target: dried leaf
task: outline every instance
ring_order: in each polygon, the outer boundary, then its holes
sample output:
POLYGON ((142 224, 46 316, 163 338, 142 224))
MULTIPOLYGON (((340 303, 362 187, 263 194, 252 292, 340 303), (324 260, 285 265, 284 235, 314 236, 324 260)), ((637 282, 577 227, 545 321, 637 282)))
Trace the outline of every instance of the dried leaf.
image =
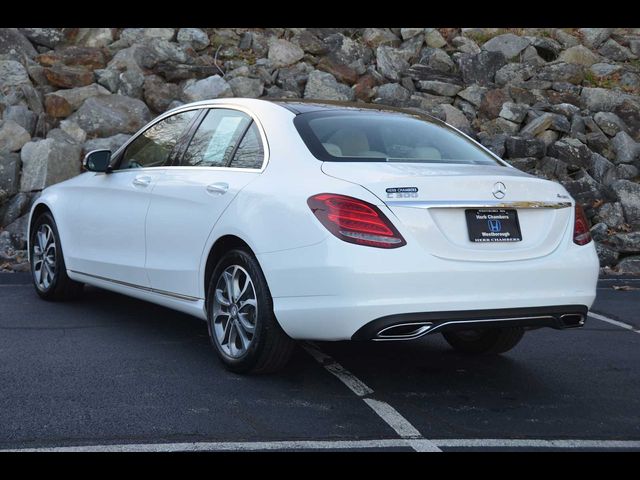
POLYGON ((627 285, 617 286, 619 285, 615 285, 611 287, 615 290, 622 291, 629 291, 640 290, 640 288, 627 285))

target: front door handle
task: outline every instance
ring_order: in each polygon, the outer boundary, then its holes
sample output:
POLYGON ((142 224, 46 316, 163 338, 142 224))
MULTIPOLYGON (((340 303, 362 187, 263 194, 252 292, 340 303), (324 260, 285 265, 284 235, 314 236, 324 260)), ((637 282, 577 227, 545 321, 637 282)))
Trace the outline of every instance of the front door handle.
POLYGON ((229 185, 227 183, 223 182, 216 182, 218 183, 209 184, 206 188, 207 192, 212 195, 216 195, 217 196, 225 194, 228 190, 229 189, 229 185))
POLYGON ((136 176, 132 182, 134 186, 142 187, 146 187, 150 185, 152 180, 151 176, 146 175, 142 175, 140 176, 136 176))

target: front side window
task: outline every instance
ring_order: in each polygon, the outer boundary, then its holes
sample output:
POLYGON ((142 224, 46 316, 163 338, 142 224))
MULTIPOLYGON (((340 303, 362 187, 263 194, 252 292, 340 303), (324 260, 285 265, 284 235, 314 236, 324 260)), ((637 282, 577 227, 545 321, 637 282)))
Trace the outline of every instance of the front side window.
POLYGON ((241 168, 260 169, 262 165, 264 157, 264 152, 262 143, 258 129, 255 123, 253 122, 242 139, 232 159, 230 166, 236 168, 241 168))
POLYGON ((211 109, 198 128, 183 156, 182 164, 186 166, 198 166, 221 167, 228 166, 234 152, 234 148, 246 131, 252 120, 249 116, 239 111, 224 109, 211 109))
POLYGON ((329 110, 329 111, 304 113, 297 116, 294 123, 304 142, 315 157, 323 161, 441 163, 501 165, 494 157, 465 136, 441 123, 400 113, 382 112, 329 110))
POLYGON ((174 147, 198 112, 197 110, 190 110, 166 118, 153 125, 135 139, 126 149, 118 169, 124 169, 150 167, 159 167, 166 164, 174 147))

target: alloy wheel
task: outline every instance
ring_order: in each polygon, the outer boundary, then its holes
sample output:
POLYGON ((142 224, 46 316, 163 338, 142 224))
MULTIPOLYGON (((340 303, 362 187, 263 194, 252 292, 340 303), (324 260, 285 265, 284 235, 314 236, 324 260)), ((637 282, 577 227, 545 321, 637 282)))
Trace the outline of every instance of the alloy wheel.
POLYGON ((52 228, 47 224, 43 224, 37 229, 33 251, 33 272, 36 284, 39 289, 45 291, 50 287, 55 277, 56 271, 56 260, 57 248, 54 234, 52 228))

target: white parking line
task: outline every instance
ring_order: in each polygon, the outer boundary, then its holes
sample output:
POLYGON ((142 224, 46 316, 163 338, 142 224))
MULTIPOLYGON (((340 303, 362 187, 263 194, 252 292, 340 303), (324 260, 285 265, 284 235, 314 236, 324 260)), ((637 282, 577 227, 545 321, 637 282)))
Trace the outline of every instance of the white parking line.
POLYGON ((440 447, 457 447, 468 448, 481 447, 507 448, 511 447, 520 448, 561 448, 572 449, 576 448, 589 449, 598 449, 625 448, 640 449, 640 441, 630 440, 582 440, 578 439, 558 440, 532 439, 438 439, 432 441, 440 447))
POLYGON ((588 316, 598 320, 612 324, 624 329, 630 330, 636 333, 640 333, 640 330, 629 324, 616 320, 610 318, 600 314, 593 312, 588 312, 588 316))
POLYGON ((640 450, 640 441, 632 440, 590 440, 574 439, 556 440, 534 439, 439 439, 435 440, 419 439, 374 439, 370 440, 332 440, 244 442, 203 442, 93 445, 10 449, 0 450, 0 452, 210 452, 233 451, 272 451, 295 450, 325 450, 411 448, 418 451, 432 451, 433 446, 447 448, 547 448, 604 450, 609 449, 633 449, 640 450))
POLYGON ((320 350, 316 345, 311 342, 305 342, 301 344, 305 350, 327 370, 339 379, 351 390, 358 396, 386 423, 402 438, 409 440, 403 444, 408 445, 416 451, 425 452, 442 452, 432 441, 423 438, 419 431, 405 418, 389 404, 383 401, 365 397, 374 393, 372 389, 328 355, 320 350))

